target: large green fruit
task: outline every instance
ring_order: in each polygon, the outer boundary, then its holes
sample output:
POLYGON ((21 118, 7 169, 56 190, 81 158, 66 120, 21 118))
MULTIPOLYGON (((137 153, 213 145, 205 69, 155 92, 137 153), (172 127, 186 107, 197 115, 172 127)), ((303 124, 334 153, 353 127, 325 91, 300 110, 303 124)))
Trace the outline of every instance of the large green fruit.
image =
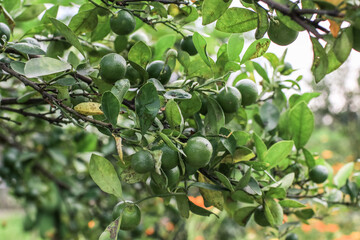
POLYGON ((179 161, 178 153, 165 144, 162 144, 162 145, 154 147, 153 150, 160 150, 162 151, 161 162, 161 168, 164 170, 168 170, 172 169, 178 165, 179 161))
POLYGON ((115 205, 114 209, 113 210, 113 221, 121 215, 122 216, 121 221, 120 229, 123 230, 131 230, 136 228, 139 224, 141 220, 141 212, 139 206, 131 202, 124 202, 122 201, 115 205))
POLYGON ((258 97, 258 91, 255 82, 249 79, 243 79, 236 83, 235 87, 240 91, 242 98, 242 104, 243 106, 247 106, 255 103, 258 97))
POLYGON ((194 137, 190 139, 189 139, 184 148, 184 151, 187 157, 185 159, 188 164, 193 167, 198 168, 205 167, 210 161, 213 151, 212 145, 211 144, 206 138, 202 137, 194 137))
POLYGON ((148 72, 149 76, 149 78, 155 78, 159 80, 164 85, 169 82, 171 75, 172 72, 171 71, 170 67, 162 61, 158 60, 153 62, 152 62, 147 66, 146 71, 148 72))
POLYGON ((3 44, 4 44, 3 38, 4 38, 6 42, 10 39, 11 30, 10 29, 6 24, 2 23, 0 23, 0 43, 3 44))
POLYGON ((153 171, 155 167, 155 163, 151 153, 145 150, 142 150, 132 155, 131 161, 131 165, 134 171, 138 173, 147 173, 153 171))
POLYGON ((316 165, 316 166, 312 168, 309 172, 309 176, 312 181, 316 183, 322 183, 326 181, 328 177, 328 170, 325 166, 321 165, 316 165))
POLYGON ((279 19, 275 18, 275 19, 270 21, 270 25, 268 31, 268 35, 271 41, 279 45, 285 46, 295 41, 298 35, 298 31, 289 28, 280 21, 279 19))
POLYGON ((180 44, 180 48, 184 51, 185 51, 190 55, 192 56, 197 54, 197 51, 193 42, 192 37, 193 36, 189 36, 185 37, 185 38, 181 40, 180 44))
POLYGON ((241 94, 237 88, 229 86, 226 86, 220 90, 216 98, 216 99, 222 108, 225 113, 233 113, 237 111, 241 104, 242 98, 241 94))
POLYGON ((115 16, 111 17, 110 22, 110 26, 112 31, 117 34, 120 35, 125 35, 129 34, 134 31, 136 25, 136 21, 132 13, 129 12, 124 10, 121 10, 117 12, 115 16))
POLYGON ((111 84, 115 83, 117 80, 121 79, 125 76, 126 68, 126 62, 124 58, 120 55, 115 53, 111 53, 106 55, 101 59, 100 64, 100 69, 99 73, 103 80, 111 84))

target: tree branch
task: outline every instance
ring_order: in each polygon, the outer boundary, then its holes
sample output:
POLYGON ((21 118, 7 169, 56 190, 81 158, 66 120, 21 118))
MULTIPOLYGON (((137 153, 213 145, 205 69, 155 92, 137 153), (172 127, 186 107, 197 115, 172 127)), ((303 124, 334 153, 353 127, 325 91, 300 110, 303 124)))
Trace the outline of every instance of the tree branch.
POLYGON ((96 120, 89 117, 83 115, 77 112, 73 109, 69 107, 62 103, 62 101, 58 99, 44 90, 44 89, 39 86, 34 82, 30 80, 11 69, 4 63, 0 63, 0 68, 11 75, 15 77, 27 86, 29 86, 40 93, 43 97, 45 101, 48 100, 48 101, 54 103, 52 104, 58 105, 65 110, 73 115, 86 122, 89 122, 95 124, 95 125, 107 128, 112 131, 113 129, 111 124, 96 120))
POLYGON ((0 101, 0 105, 11 105, 15 104, 22 105, 26 105, 37 104, 35 105, 43 104, 47 104, 44 100, 43 98, 35 98, 27 100, 26 102, 20 103, 17 102, 17 98, 4 98, 0 101))

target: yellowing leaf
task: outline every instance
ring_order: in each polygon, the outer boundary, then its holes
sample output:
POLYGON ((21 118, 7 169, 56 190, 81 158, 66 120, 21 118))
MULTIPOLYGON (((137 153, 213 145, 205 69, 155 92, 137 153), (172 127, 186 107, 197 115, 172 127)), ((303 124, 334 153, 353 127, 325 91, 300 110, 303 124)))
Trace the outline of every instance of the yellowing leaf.
MULTIPOLYGON (((223 210, 224 204, 224 200, 221 192, 219 191, 211 190, 203 188, 199 188, 201 194, 206 202, 214 206, 220 210, 223 210)), ((203 175, 204 174, 199 173, 198 181, 204 183, 213 184, 210 180, 203 175)))
POLYGON ((334 38, 336 38, 338 35, 340 28, 342 22, 339 23, 335 21, 328 19, 328 20, 330 24, 330 31, 334 38))
POLYGON ((237 148, 233 156, 229 155, 228 155, 221 161, 224 163, 236 163, 244 161, 248 161, 255 157, 255 155, 249 148, 243 147, 237 148))
POLYGON ((116 137, 118 136, 113 135, 114 139, 115 139, 116 147, 119 157, 120 161, 124 164, 125 164, 123 157, 122 144, 122 138, 120 137, 116 137))
POLYGON ((74 109, 77 112, 84 115, 102 115, 103 113, 100 109, 101 104, 100 103, 92 102, 84 102, 75 106, 74 109))

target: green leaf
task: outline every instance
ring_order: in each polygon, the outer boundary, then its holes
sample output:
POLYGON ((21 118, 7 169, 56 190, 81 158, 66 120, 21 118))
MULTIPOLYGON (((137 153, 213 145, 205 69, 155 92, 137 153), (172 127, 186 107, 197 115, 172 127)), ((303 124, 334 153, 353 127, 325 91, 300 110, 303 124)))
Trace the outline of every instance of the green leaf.
MULTIPOLYGON (((189 213, 190 209, 188 197, 185 195, 181 196, 177 195, 178 196, 175 196, 176 201, 178 210, 180 214, 180 216, 185 218, 189 218, 189 213)), ((185 189, 179 189, 178 188, 177 193, 186 193, 185 189)))
POLYGON ((309 219, 313 217, 315 213, 312 209, 308 208, 310 209, 306 209, 298 210, 294 212, 297 217, 301 219, 305 220, 309 219))
POLYGON ((231 194, 231 198, 235 201, 238 201, 244 203, 252 203, 254 202, 254 198, 250 195, 244 191, 242 190, 238 190, 236 191, 231 194))
POLYGON ((255 178, 251 177, 250 178, 250 179, 248 183, 248 187, 256 194, 258 195, 262 195, 262 192, 260 188, 259 184, 256 180, 255 178))
POLYGON ((25 75, 25 70, 24 72, 25 67, 25 63, 23 62, 17 61, 13 61, 10 63, 10 67, 16 72, 22 75, 25 75))
POLYGON ((202 24, 205 25, 206 25, 213 22, 219 18, 228 8, 230 5, 232 1, 232 0, 223 1, 215 0, 204 0, 202 7, 202 24))
POLYGON ((112 87, 111 91, 115 96, 120 104, 123 102, 123 99, 125 95, 128 91, 130 87, 130 83, 128 79, 123 79, 116 81, 114 86, 112 87))
POLYGON ((223 127, 220 130, 220 134, 225 135, 223 136, 228 136, 227 138, 223 137, 220 138, 220 140, 223 145, 226 149, 232 155, 234 155, 236 148, 236 140, 234 136, 233 136, 231 131, 223 127))
POLYGON ((248 169, 242 178, 241 178, 236 186, 236 190, 242 189, 243 188, 248 185, 249 182, 251 177, 252 169, 250 166, 248 169))
POLYGON ((237 34, 231 34, 228 41, 227 50, 228 59, 229 61, 233 61, 240 62, 240 60, 239 56, 243 48, 244 44, 244 39, 241 35, 237 34))
POLYGON ((171 128, 173 128, 173 129, 182 124, 184 120, 179 107, 177 103, 172 99, 168 101, 165 107, 165 111, 166 119, 168 122, 171 128))
POLYGON ((184 68, 185 72, 187 72, 190 65, 190 56, 187 52, 183 51, 179 51, 178 54, 177 58, 180 63, 184 68))
POLYGON ((284 188, 278 187, 270 187, 268 191, 266 193, 266 197, 280 199, 282 199, 286 197, 286 190, 284 188))
POLYGON ((266 130, 270 131, 276 128, 277 125, 280 117, 280 113, 277 107, 274 105, 268 102, 266 102, 261 106, 260 111, 260 115, 262 122, 264 125, 266 130))
POLYGON ((46 10, 42 18, 41 19, 41 23, 44 24, 51 23, 50 18, 51 17, 56 18, 56 17, 58 13, 59 5, 54 5, 54 6, 46 10))
POLYGON ((242 145, 246 145, 251 138, 251 136, 248 132, 244 131, 234 131, 232 135, 235 137, 237 144, 236 142, 237 147, 244 146, 242 145))
POLYGON ((317 83, 321 81, 325 76, 327 74, 328 66, 328 59, 325 51, 321 44, 320 44, 316 38, 312 37, 311 36, 311 40, 313 45, 313 49, 314 55, 312 67, 311 69, 313 74, 315 78, 315 82, 317 83))
POLYGON ((10 45, 9 48, 14 49, 19 52, 25 54, 43 55, 47 54, 38 46, 28 43, 24 43, 20 42, 13 45, 10 45))
POLYGON ((283 207, 292 208, 302 208, 307 206, 298 201, 290 199, 285 199, 280 201, 279 200, 279 204, 283 207))
POLYGON ((341 34, 335 40, 333 48, 334 53, 336 57, 341 63, 345 62, 345 61, 348 57, 349 56, 352 49, 353 43, 353 35, 352 28, 350 27, 347 28, 342 30, 341 34))
POLYGON ((30 5, 25 5, 24 7, 24 11, 14 19, 17 22, 22 22, 31 20, 35 18, 46 9, 44 5, 42 4, 34 4, 30 5))
POLYGON ((115 169, 111 163, 106 159, 102 157, 92 153, 90 161, 89 170, 90 175, 94 181, 101 189, 103 191, 107 193, 112 194, 119 198, 123 197, 122 196, 122 189, 121 184, 118 177, 115 169))
POLYGON ((226 176, 219 172, 215 171, 215 174, 217 177, 225 187, 226 187, 231 191, 232 191, 233 193, 234 189, 230 181, 226 176))
POLYGON ((155 51, 154 59, 157 60, 162 59, 163 57, 163 55, 167 49, 172 48, 176 41, 176 36, 174 35, 166 35, 161 37, 157 40, 157 41, 154 47, 154 53, 155 51))
POLYGON ((294 107, 297 103, 300 103, 302 101, 306 102, 308 104, 312 99, 317 97, 321 95, 320 94, 319 92, 308 92, 310 93, 305 93, 300 96, 295 94, 291 96, 289 100, 290 108, 294 107), (293 96, 297 96, 296 97, 294 100, 293 96))
POLYGON ((296 148, 299 149, 305 146, 305 145, 308 141, 313 131, 314 127, 314 117, 312 112, 308 107, 305 102, 301 102, 291 109, 289 117, 290 131, 290 132, 295 143, 296 148))
POLYGON ((91 41, 94 42, 102 40, 111 32, 109 16, 98 16, 98 23, 96 27, 92 32, 91 30, 91 41))
POLYGON ((217 216, 216 214, 203 208, 198 206, 193 203, 194 202, 189 201, 189 203, 190 211, 195 214, 202 216, 211 216, 209 215, 214 214, 216 216, 217 216))
POLYGON ((117 119, 120 112, 120 104, 118 99, 112 92, 108 91, 107 91, 103 93, 101 103, 101 109, 109 122, 114 126, 117 124, 117 119))
MULTIPOLYGON (((289 16, 282 14, 280 11, 276 10, 276 14, 281 23, 282 23, 289 28, 292 29, 296 31, 302 31, 305 29, 296 22, 289 16)), ((292 3, 291 2, 292 7, 295 7, 292 9, 298 9, 300 8, 296 5, 292 3)))
POLYGON ((51 21, 58 31, 63 34, 67 41, 71 44, 77 49, 78 49, 83 56, 85 56, 83 49, 77 37, 72 31, 70 28, 60 21, 54 18, 50 18, 51 21))
POLYGON ((256 39, 260 39, 263 38, 269 27, 268 13, 267 12, 258 2, 254 1, 253 2, 255 6, 255 9, 257 13, 258 17, 257 22, 257 28, 255 33, 255 37, 256 39))
POLYGON ((266 152, 267 152, 267 148, 265 144, 261 138, 254 132, 253 134, 253 138, 255 145, 257 155, 260 161, 264 161, 266 152))
POLYGON ((139 119, 141 132, 143 136, 144 135, 148 129, 149 129, 153 122, 160 108, 160 101, 155 86, 151 83, 147 83, 141 87, 135 99, 135 107, 136 113, 139 119))
POLYGON ((228 189, 222 186, 203 182, 195 182, 191 184, 187 187, 189 188, 192 187, 196 187, 208 190, 215 191, 228 191, 228 189))
POLYGON ((235 163, 242 162, 250 161, 251 159, 255 158, 255 154, 249 148, 242 146, 240 146, 240 147, 236 149, 232 157, 232 159, 231 163, 235 163))
POLYGON ((294 143, 293 141, 280 141, 271 146, 264 156, 264 160, 265 162, 270 164, 268 168, 272 168, 279 164, 282 161, 290 154, 294 143))
POLYGON ((201 58, 210 68, 211 66, 208 55, 207 56, 206 46, 207 48, 207 43, 204 37, 197 32, 196 31, 193 35, 192 39, 195 47, 201 58))
POLYGON ((31 78, 48 75, 60 72, 63 72, 68 70, 71 69, 71 65, 67 63, 53 58, 46 57, 43 57, 39 58, 34 58, 27 61, 25 65, 24 72, 26 77, 31 78))
POLYGON ((204 124, 206 133, 209 134, 218 134, 220 130, 225 124, 225 118, 224 113, 221 107, 217 101, 210 97, 209 96, 207 107, 208 111, 205 117, 204 124))
POLYGON ((333 180, 334 180, 334 184, 339 188, 345 185, 346 181, 350 176, 354 168, 354 162, 351 162, 346 164, 338 171, 333 180))
POLYGON ((249 46, 241 60, 241 64, 242 64, 249 60, 260 57, 260 56, 264 55, 268 48, 269 48, 271 40, 264 38, 255 41, 249 46))
POLYGON ((256 13, 250 10, 243 8, 239 8, 233 7, 235 8, 230 8, 225 11, 225 12, 218 20, 215 28, 220 31, 231 33, 240 33, 247 32, 256 28, 257 26, 257 20, 258 18, 256 13))
POLYGON ((265 210, 265 216, 266 218, 269 222, 271 226, 276 227, 274 226, 279 226, 282 224, 283 220, 283 210, 279 203, 274 200, 275 199, 269 198, 265 198, 264 204, 265 210))
POLYGON ((270 80, 266 71, 260 64, 256 62, 252 62, 255 69, 261 77, 267 81, 269 84, 270 82, 270 80))
POLYGON ((128 58, 131 62, 132 61, 145 68, 147 64, 151 59, 152 55, 151 50, 144 42, 140 41, 133 45, 128 54, 128 58))
POLYGON ((194 92, 190 95, 192 95, 191 99, 187 99, 180 101, 179 106, 183 115, 184 119, 191 117, 201 109, 202 103, 199 94, 196 92, 194 92))
POLYGON ((316 165, 315 160, 313 156, 307 149, 303 148, 302 150, 305 158, 306 163, 309 169, 313 168, 316 165))
POLYGON ((92 32, 96 27, 98 23, 98 15, 97 17, 98 10, 97 8, 93 8, 93 9, 82 11, 73 16, 69 24, 69 28, 77 35, 78 35, 82 33, 92 32))
POLYGON ((250 207, 243 207, 236 210, 233 217, 236 223, 237 223, 241 226, 246 226, 246 225, 256 208, 257 207, 248 206, 250 207))

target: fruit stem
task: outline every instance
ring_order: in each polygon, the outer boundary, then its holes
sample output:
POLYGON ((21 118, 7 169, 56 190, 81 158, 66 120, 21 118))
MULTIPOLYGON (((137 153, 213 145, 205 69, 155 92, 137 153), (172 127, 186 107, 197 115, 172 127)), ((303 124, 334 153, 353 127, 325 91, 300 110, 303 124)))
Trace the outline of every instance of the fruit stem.
POLYGON ((149 199, 158 197, 162 198, 176 196, 187 196, 187 194, 185 193, 168 193, 166 194, 159 194, 146 197, 135 202, 134 203, 134 204, 138 204, 142 202, 142 201, 149 200, 149 199))

